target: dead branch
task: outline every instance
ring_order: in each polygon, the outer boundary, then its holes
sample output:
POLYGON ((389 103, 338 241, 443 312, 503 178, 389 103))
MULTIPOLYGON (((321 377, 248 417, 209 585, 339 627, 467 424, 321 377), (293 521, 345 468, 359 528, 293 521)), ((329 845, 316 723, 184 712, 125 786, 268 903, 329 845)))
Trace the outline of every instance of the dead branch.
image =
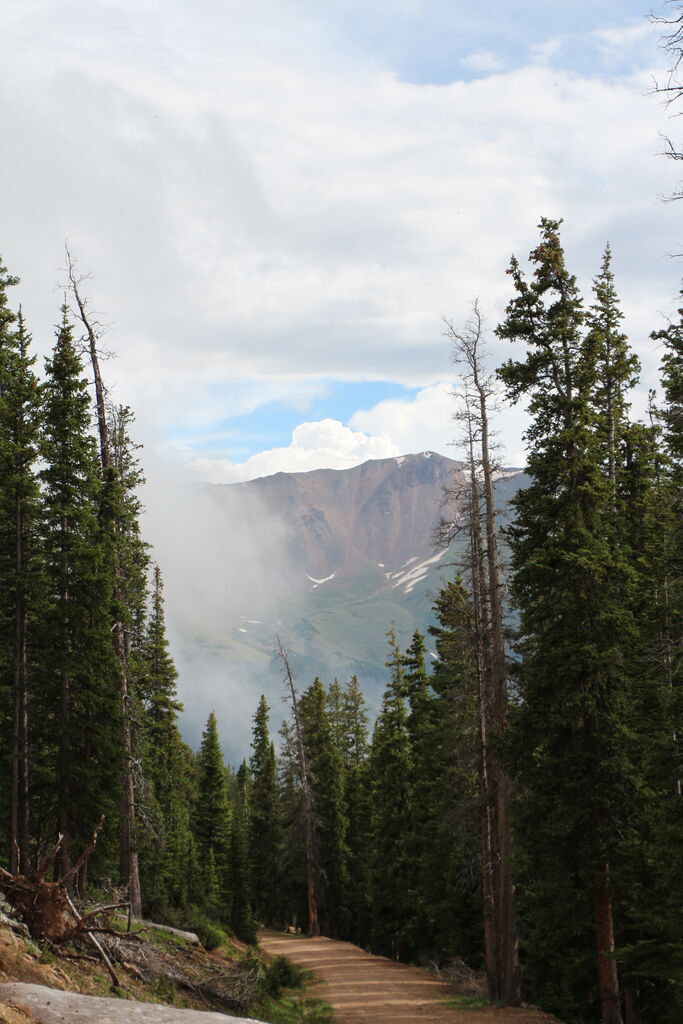
POLYGON ((56 843, 48 855, 39 865, 34 876, 34 881, 37 883, 42 882, 45 875, 54 862, 55 858, 61 847, 64 839, 63 835, 60 833, 56 843))
MULTIPOLYGON (((89 941, 97 951, 106 967, 112 979, 113 985, 118 988, 123 988, 110 959, 99 941, 87 928, 84 933, 89 941)), ((66 896, 67 902, 73 914, 80 924, 80 916, 70 897, 67 892, 66 896)))
POLYGON ((77 860, 70 869, 60 880, 63 885, 67 885, 70 880, 75 877, 94 851, 96 846, 98 835, 104 825, 105 815, 102 815, 99 822, 92 835, 90 842, 77 860))

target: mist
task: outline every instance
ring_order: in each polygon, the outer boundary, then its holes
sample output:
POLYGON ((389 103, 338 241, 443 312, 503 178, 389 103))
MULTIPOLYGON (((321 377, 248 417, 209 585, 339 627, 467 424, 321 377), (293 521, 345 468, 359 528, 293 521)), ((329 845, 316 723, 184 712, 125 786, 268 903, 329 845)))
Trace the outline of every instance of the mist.
POLYGON ((269 652, 274 648, 279 611, 296 589, 299 574, 287 554, 288 527, 253 495, 238 487, 206 485, 193 479, 183 467, 161 459, 151 460, 146 452, 144 461, 147 480, 141 496, 145 507, 142 523, 144 537, 152 546, 151 558, 160 566, 165 585, 166 619, 170 651, 179 672, 178 693, 184 707, 180 723, 184 739, 195 749, 201 741, 202 730, 211 711, 216 712, 226 760, 234 766, 249 754, 252 720, 261 693, 265 693, 272 710, 272 728, 276 731, 284 714, 280 668, 269 652), (259 650, 241 640, 258 632, 259 650))

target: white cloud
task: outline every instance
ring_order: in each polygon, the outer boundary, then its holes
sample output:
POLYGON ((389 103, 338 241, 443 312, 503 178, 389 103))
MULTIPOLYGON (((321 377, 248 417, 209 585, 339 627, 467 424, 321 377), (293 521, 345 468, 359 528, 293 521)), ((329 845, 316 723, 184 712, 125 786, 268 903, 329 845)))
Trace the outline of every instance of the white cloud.
POLYGON ((321 468, 343 469, 358 465, 370 459, 387 458, 401 454, 400 450, 388 436, 370 436, 359 431, 353 431, 337 420, 325 419, 317 422, 308 422, 298 425, 292 433, 292 441, 289 446, 263 451, 241 463, 206 458, 202 457, 192 461, 189 466, 201 479, 214 483, 232 483, 270 475, 279 472, 304 472, 321 468))
POLYGON ((635 24, 597 30, 593 33, 595 38, 606 51, 615 51, 622 59, 628 51, 640 46, 655 34, 655 29, 648 19, 641 18, 635 24))
POLYGON ((350 420, 350 426, 357 430, 391 439, 402 455, 427 450, 445 451, 453 439, 454 432, 451 420, 454 410, 454 402, 451 386, 446 382, 440 382, 420 390, 414 399, 391 399, 380 402, 373 409, 357 411, 350 420))
POLYGON ((547 64, 561 51, 563 44, 563 38, 556 36, 539 43, 533 44, 530 48, 530 55, 533 63, 543 64, 547 64))
POLYGON ((473 71, 486 73, 502 70, 503 64, 497 56, 489 51, 479 50, 460 59, 460 64, 473 71))

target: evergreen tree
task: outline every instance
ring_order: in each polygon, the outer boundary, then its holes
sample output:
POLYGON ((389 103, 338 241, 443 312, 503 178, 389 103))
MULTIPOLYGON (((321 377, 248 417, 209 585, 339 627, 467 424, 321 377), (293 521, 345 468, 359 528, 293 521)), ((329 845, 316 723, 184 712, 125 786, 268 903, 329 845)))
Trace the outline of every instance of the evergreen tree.
MULTIPOLYGON (((117 765, 121 760, 120 736, 115 732, 120 722, 120 706, 116 696, 117 670, 110 639, 110 611, 114 582, 104 554, 98 515, 100 484, 96 452, 90 432, 89 397, 81 363, 74 346, 71 327, 65 306, 52 358, 46 364, 45 423, 42 453, 46 465, 41 473, 45 491, 44 510, 46 588, 50 605, 45 622, 43 678, 38 706, 42 719, 42 749, 48 756, 42 779, 51 786, 56 778, 57 830, 65 836, 60 853, 63 870, 68 870, 74 846, 84 845, 101 813, 106 813, 108 820, 116 821, 114 801, 118 791, 117 765)), ((105 844, 100 843, 97 851, 102 854, 105 844)))
POLYGON ((224 914, 229 903, 228 866, 230 843, 230 812, 226 772, 220 747, 216 716, 212 711, 208 719, 197 760, 197 791, 193 819, 193 831, 197 845, 199 862, 211 884, 207 886, 207 909, 216 916, 224 914))
POLYGON ((313 806, 316 824, 315 841, 317 872, 317 892, 321 931, 332 938, 345 933, 348 926, 348 850, 346 844, 347 821, 344 803, 343 757, 333 741, 332 730, 327 708, 327 693, 317 677, 300 699, 300 713, 304 743, 310 774, 313 806))
POLYGON ((516 774, 528 789, 521 803, 517 829, 528 879, 537 879, 527 888, 528 966, 559 1011, 577 1013, 591 1001, 590 949, 597 944, 600 1003, 603 1024, 622 1024, 615 953, 612 871, 619 852, 623 814, 637 785, 627 755, 626 712, 631 694, 625 655, 634 635, 629 595, 633 578, 623 550, 613 542, 611 486, 603 471, 606 458, 596 417, 595 329, 584 334, 585 316, 574 277, 566 270, 557 221, 542 220, 540 245, 530 254, 535 279, 528 283, 514 258, 510 270, 516 291, 498 335, 528 344, 527 360, 507 362, 499 371, 512 401, 527 398, 532 421, 526 433, 530 486, 513 499, 517 517, 509 532, 513 564, 513 595, 521 614, 521 634, 517 678, 522 701, 514 716, 512 741, 516 774), (585 930, 592 915, 594 931, 592 943, 585 930))
POLYGON ((434 693, 430 729, 416 753, 424 801, 428 809, 430 842, 424 846, 419 899, 427 914, 432 953, 461 959, 476 968, 484 962, 483 939, 481 839, 481 738, 477 676, 474 653, 472 601, 459 580, 446 583, 436 597, 434 607, 437 623, 429 629, 437 654, 430 681, 434 693))
MULTIPOLYGON (((187 762, 177 724, 177 715, 183 709, 176 696, 177 671, 169 653, 165 625, 163 583, 159 566, 154 567, 150 613, 146 630, 136 657, 128 660, 137 669, 132 675, 143 737, 140 744, 145 785, 139 808, 147 827, 148 840, 142 861, 142 886, 147 906, 159 917, 165 914, 171 901, 171 893, 178 890, 178 877, 184 873, 189 843, 190 786, 187 777, 187 762)), ((181 905, 187 901, 181 897, 181 905)))
POLYGON ((29 355, 30 339, 20 310, 15 330, 9 330, 13 319, 6 306, 6 290, 14 281, 0 264, 0 481, 0 593, 0 624, 1 648, 8 652, 7 665, 1 668, 1 687, 12 693, 9 840, 9 863, 11 871, 27 873, 29 864, 29 699, 31 686, 32 658, 36 644, 31 627, 35 621, 36 607, 41 592, 38 530, 39 514, 39 489, 35 465, 38 453, 41 410, 41 390, 33 369, 35 358, 29 355))
POLYGON ((342 755, 344 770, 344 803, 347 820, 346 845, 348 852, 348 936, 352 941, 365 945, 370 942, 371 919, 369 901, 369 852, 370 846, 368 744, 368 716, 366 703, 355 674, 342 690, 341 699, 339 736, 342 743, 342 755))
MULTIPOLYGON (((8 862, 16 866, 16 848, 12 840, 18 831, 19 800, 21 761, 14 749, 14 717, 10 710, 14 708, 14 636, 15 602, 11 599, 10 580, 14 574, 11 544, 12 534, 10 511, 3 487, 2 560, 0 564, 3 577, 0 593, 0 681, 0 757, 7 779, 11 780, 11 784, 2 788, 0 795, 0 819, 2 831, 2 848, 8 850, 8 862)), ((0 402, 8 401, 9 370, 16 337, 16 314, 10 309, 8 290, 18 283, 18 278, 11 276, 0 259, 0 402)), ((9 456, 4 452, 6 441, 0 451, 3 464, 9 456)))
POLYGON ((249 765, 251 780, 250 831, 249 857, 250 861, 254 912, 259 920, 268 926, 272 926, 281 920, 282 821, 280 808, 274 747, 269 735, 269 706, 262 694, 254 719, 252 749, 249 765))
POLYGON ((441 806, 434 806, 434 779, 431 772, 435 750, 434 696, 429 684, 425 661, 426 651, 424 637, 417 630, 404 657, 405 684, 409 710, 406 725, 411 757, 410 763, 411 775, 410 792, 411 796, 407 821, 405 843, 409 860, 410 882, 405 897, 411 916, 409 943, 412 956, 432 951, 433 935, 432 909, 424 899, 425 866, 441 806))
POLYGON ((611 250, 608 244, 605 249, 600 273, 594 280, 594 302, 587 315, 586 357, 595 359, 596 380, 590 400, 604 454, 605 470, 612 492, 612 500, 616 506, 618 483, 618 471, 623 455, 621 448, 627 417, 627 393, 637 382, 639 370, 638 358, 630 351, 626 334, 620 328, 623 315, 620 309, 611 266, 611 250))
POLYGON ((370 874, 370 894, 372 913, 372 947, 374 951, 398 959, 406 959, 410 951, 410 926, 411 912, 404 899, 410 884, 410 863, 406 840, 408 816, 411 800, 411 767, 405 696, 406 687, 403 658, 392 628, 388 634, 390 650, 389 660, 390 678, 384 693, 380 712, 375 725, 370 754, 371 855, 370 874))
POLYGON ((231 876, 230 890, 232 898, 230 920, 231 926, 238 938, 250 944, 256 944, 256 931, 251 905, 251 887, 249 853, 249 774, 246 762, 243 762, 237 773, 232 815, 230 870, 231 876))

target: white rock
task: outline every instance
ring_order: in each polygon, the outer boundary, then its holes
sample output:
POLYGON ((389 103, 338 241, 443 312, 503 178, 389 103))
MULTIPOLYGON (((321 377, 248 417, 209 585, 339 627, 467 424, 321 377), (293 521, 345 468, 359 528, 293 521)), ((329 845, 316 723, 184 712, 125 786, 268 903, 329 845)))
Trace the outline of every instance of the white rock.
POLYGON ((16 1004, 29 1009, 34 1019, 41 1024, 227 1024, 257 1024, 244 1018, 237 1018, 221 1013, 184 1009, 123 999, 98 997, 63 991, 33 984, 9 983, 0 985, 0 1000, 16 1004))

